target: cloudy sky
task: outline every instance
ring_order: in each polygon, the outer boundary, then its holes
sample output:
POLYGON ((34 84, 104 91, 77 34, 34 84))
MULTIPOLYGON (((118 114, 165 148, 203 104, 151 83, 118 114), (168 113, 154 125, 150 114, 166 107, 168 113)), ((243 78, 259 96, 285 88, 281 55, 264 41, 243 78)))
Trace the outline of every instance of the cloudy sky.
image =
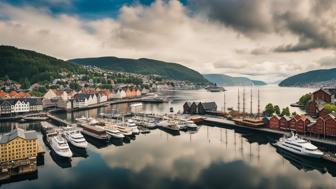
POLYGON ((277 81, 294 74, 315 69, 336 67, 336 0, 185 0, 181 1, 175 0, 0 0, 0 44, 16 46, 20 48, 30 49, 63 59, 68 59, 81 57, 110 56, 137 58, 145 57, 180 63, 203 73, 223 73, 236 76, 245 76, 270 82, 277 81))

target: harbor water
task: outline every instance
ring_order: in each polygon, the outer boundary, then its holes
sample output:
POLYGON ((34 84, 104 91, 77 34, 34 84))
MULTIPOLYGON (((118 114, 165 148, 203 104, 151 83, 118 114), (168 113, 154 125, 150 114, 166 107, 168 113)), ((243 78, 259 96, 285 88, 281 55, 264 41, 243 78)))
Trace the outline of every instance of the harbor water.
MULTIPOLYGON (((89 145, 86 151, 73 148, 74 156, 70 162, 59 158, 42 142, 43 146, 46 150, 44 157, 44 164, 38 167, 38 173, 32 176, 24 176, 10 180, 6 183, 1 183, 0 188, 23 188, 27 189, 46 188, 151 188, 251 188, 336 188, 336 165, 322 160, 307 159, 284 151, 278 150, 271 145, 277 138, 263 134, 202 125, 197 131, 180 132, 178 136, 159 129, 153 130, 148 134, 141 134, 124 141, 111 141, 106 145, 93 140, 89 140, 89 145)), ((173 101, 162 104, 144 104, 141 111, 157 113, 168 113, 171 106, 176 113, 178 110, 182 111, 182 104, 186 101, 216 101, 220 110, 223 103, 223 93, 212 93, 202 90, 197 91, 172 91, 163 93, 173 101)), ((282 107, 294 102, 303 94, 313 91, 315 89, 302 89, 271 87, 260 87, 260 106, 264 107, 269 101, 282 107)), ((95 117, 100 113, 107 113, 115 109, 125 112, 129 111, 129 104, 121 104, 107 107, 72 113, 60 113, 56 115, 72 122, 76 117, 85 116, 95 117)), ((7 132, 15 126, 31 129, 40 130, 40 123, 21 124, 13 123, 1 123, 1 132, 7 132)), ((226 92, 226 101, 227 107, 237 107, 237 88, 233 87, 226 92)), ((249 105, 249 88, 246 88, 246 101, 249 105)), ((255 112, 256 110, 257 100, 253 101, 255 112)), ((291 108, 292 111, 301 112, 296 108, 291 108)), ((253 98, 256 98, 256 88, 253 98)), ((39 138, 43 141, 40 133, 39 138)))

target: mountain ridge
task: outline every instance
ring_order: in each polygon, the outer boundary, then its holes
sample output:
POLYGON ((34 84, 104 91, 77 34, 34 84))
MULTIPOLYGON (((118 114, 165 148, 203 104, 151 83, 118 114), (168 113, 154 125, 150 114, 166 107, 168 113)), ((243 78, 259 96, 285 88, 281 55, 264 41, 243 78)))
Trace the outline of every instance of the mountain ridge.
POLYGON ((159 75, 166 79, 183 80, 189 81, 197 83, 208 83, 208 81, 198 72, 180 64, 176 63, 167 62, 153 59, 145 58, 134 59, 128 58, 121 58, 113 56, 104 56, 100 57, 80 58, 67 60, 70 62, 82 65, 87 65, 96 66, 107 70, 125 72, 141 74, 148 75, 159 75))
POLYGON ((279 83, 279 86, 288 86, 309 87, 335 87, 336 85, 335 83, 336 79, 336 68, 333 68, 329 69, 321 69, 305 72, 291 76, 283 80, 279 83))
POLYGON ((262 85, 266 85, 266 83, 262 81, 256 80, 252 80, 246 77, 234 77, 224 74, 203 74, 203 76, 211 82, 219 85, 228 86, 243 86, 262 85))

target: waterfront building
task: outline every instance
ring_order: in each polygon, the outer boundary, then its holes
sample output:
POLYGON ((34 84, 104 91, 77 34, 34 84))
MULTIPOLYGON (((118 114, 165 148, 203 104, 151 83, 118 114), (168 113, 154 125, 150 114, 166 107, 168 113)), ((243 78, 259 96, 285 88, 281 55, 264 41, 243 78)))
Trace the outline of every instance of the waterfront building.
POLYGON ((290 122, 291 118, 287 116, 282 116, 279 121, 279 128, 283 130, 290 130, 290 122))
POLYGON ((334 113, 331 113, 329 114, 324 118, 325 122, 325 135, 330 136, 331 136, 335 137, 336 135, 336 117, 334 113))
POLYGON ((197 102, 193 102, 190 107, 190 114, 197 114, 198 112, 198 103, 197 102))
POLYGON ((32 97, 30 98, 14 98, 4 99, 0 100, 0 113, 1 115, 10 114, 17 114, 31 112, 35 112, 42 111, 43 109, 42 102, 41 98, 38 98, 32 97))
POLYGON ((325 119, 322 117, 320 117, 316 119, 315 123, 308 127, 307 130, 311 133, 320 135, 324 135, 325 133, 325 119))
POLYGON ((37 136, 36 131, 26 131, 22 129, 16 129, 8 133, 1 135, 0 136, 0 161, 3 162, 12 161, 36 157, 38 152, 38 147, 37 136))
POLYGON ((269 125, 268 123, 269 128, 277 130, 279 130, 280 126, 280 118, 279 116, 275 114, 275 115, 272 116, 269 120, 269 125))
POLYGON ((191 113, 190 109, 191 111, 191 107, 192 103, 190 102, 185 102, 183 106, 183 114, 189 114, 191 113))
POLYGON ((74 91, 67 91, 61 90, 49 89, 45 95, 43 97, 43 107, 45 108, 56 107, 64 109, 68 109, 71 108, 71 103, 70 101, 72 97, 76 94, 74 91))
POLYGON ((80 108, 87 107, 91 105, 97 104, 98 102, 98 98, 96 94, 89 94, 83 93, 80 93, 76 94, 73 98, 73 108, 80 108))
POLYGON ((298 115, 295 115, 291 118, 289 126, 290 126, 290 130, 295 130, 295 126, 297 121, 302 118, 301 117, 301 116, 297 114, 298 115))
POLYGON ((310 100, 306 105, 305 110, 306 108, 306 112, 309 116, 314 117, 318 117, 319 115, 319 114, 323 108, 323 107, 325 103, 325 101, 321 100, 310 100))
POLYGON ((211 112, 216 112, 217 110, 217 104, 214 102, 200 102, 198 105, 198 114, 205 114, 211 112))
POLYGON ((301 118, 297 120, 295 124, 295 131, 299 133, 304 133, 308 130, 306 130, 308 125, 313 122, 314 122, 312 118, 308 116, 303 115, 299 117, 301 118))
POLYGON ((335 103, 336 101, 336 88, 322 88, 318 90, 314 92, 313 92, 312 96, 312 100, 321 100, 328 103, 335 103))

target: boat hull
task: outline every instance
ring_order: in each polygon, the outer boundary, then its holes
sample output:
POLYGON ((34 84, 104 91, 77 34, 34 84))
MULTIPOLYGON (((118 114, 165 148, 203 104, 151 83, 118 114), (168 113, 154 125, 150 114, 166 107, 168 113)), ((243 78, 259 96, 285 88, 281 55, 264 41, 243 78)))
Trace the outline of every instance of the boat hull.
POLYGON ((277 142, 276 145, 277 147, 287 151, 291 152, 295 154, 304 156, 314 158, 321 158, 323 154, 324 153, 310 153, 306 151, 301 150, 299 151, 300 150, 295 150, 286 146, 284 146, 281 142, 277 142))

